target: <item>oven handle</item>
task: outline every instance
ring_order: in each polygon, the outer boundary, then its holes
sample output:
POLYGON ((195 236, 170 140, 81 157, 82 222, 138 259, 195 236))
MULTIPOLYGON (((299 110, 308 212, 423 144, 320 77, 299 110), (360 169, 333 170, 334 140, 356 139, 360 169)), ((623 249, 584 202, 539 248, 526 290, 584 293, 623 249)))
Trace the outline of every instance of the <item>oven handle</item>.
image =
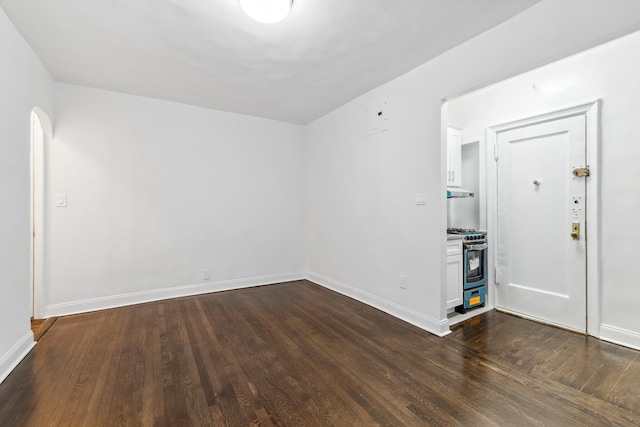
POLYGON ((465 244, 464 249, 469 250, 484 250, 488 248, 488 247, 487 243, 484 243, 480 244, 465 244))

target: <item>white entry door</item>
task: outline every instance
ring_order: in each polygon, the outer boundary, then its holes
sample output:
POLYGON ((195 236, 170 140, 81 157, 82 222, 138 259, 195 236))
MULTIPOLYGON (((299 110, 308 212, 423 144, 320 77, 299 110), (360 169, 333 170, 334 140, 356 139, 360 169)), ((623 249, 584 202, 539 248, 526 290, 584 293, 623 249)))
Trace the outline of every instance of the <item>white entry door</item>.
POLYGON ((575 176, 573 172, 586 164, 586 117, 581 115, 526 126, 502 132, 497 134, 497 259, 497 303, 499 308, 570 329, 586 332, 586 177, 575 176))

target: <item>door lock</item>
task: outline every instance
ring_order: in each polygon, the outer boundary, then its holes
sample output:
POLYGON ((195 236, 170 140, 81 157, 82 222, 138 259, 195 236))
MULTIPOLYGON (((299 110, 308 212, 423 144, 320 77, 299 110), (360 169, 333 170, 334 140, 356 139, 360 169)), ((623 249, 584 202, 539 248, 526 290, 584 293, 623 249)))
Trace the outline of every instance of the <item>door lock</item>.
POLYGON ((572 224, 571 237, 575 239, 579 238, 580 234, 580 222, 578 221, 573 221, 572 224))

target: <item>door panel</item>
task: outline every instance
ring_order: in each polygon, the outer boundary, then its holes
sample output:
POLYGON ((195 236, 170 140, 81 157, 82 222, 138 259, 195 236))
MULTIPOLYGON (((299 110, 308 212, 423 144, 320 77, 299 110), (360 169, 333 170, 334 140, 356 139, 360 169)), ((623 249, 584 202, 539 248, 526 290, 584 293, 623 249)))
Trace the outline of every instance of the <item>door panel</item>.
POLYGON ((585 178, 573 177, 573 168, 584 165, 586 153, 585 116, 577 116, 526 126, 498 134, 498 176, 497 265, 500 271, 498 291, 498 307, 571 329, 586 331, 586 281, 585 178), (571 237, 572 224, 575 220, 580 224, 581 234, 576 238, 571 237))

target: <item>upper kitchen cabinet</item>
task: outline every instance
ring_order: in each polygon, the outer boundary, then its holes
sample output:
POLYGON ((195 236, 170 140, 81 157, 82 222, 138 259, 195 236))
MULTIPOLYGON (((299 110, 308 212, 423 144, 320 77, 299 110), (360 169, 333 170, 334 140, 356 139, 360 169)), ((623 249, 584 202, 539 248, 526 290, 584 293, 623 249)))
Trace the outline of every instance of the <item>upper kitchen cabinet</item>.
POLYGON ((461 155, 462 141, 462 130, 449 126, 447 129, 447 187, 461 187, 461 179, 462 159, 461 155))

